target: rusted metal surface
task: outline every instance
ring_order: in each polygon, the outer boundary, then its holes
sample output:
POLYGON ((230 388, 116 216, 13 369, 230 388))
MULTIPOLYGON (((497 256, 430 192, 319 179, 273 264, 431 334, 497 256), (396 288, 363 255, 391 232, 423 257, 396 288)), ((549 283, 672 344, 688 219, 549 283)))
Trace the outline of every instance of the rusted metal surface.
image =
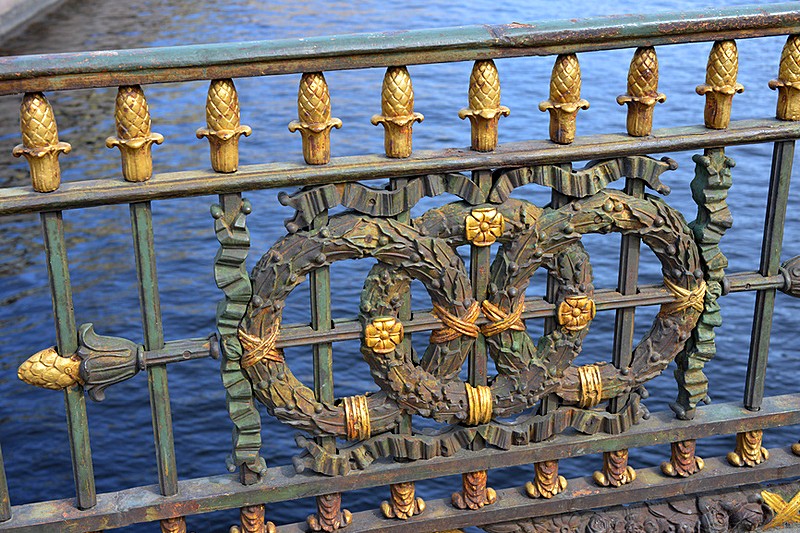
POLYGON ((523 24, 490 25, 302 39, 199 45, 179 47, 55 54, 0 58, 0 94, 11 94, 34 90, 41 91, 253 76, 377 67, 566 53, 786 34, 800 32, 800 14, 792 2, 681 13, 628 15, 523 24))
POLYGON ((144 186, 117 179, 65 182, 58 190, 45 195, 34 193, 30 187, 14 187, 0 188, 0 216, 21 213, 193 196, 239 192, 250 190, 366 180, 503 167, 518 167, 647 154, 795 139, 800 138, 800 123, 766 119, 734 121, 727 130, 709 131, 701 126, 687 126, 655 130, 651 137, 637 138, 622 134, 604 134, 579 137, 570 146, 558 146, 548 141, 529 141, 503 144, 493 152, 483 153, 462 149, 450 149, 439 151, 416 151, 410 159, 390 160, 378 155, 333 158, 330 164, 322 166, 308 166, 301 163, 281 163, 241 166, 234 176, 199 170, 156 174, 144 186))

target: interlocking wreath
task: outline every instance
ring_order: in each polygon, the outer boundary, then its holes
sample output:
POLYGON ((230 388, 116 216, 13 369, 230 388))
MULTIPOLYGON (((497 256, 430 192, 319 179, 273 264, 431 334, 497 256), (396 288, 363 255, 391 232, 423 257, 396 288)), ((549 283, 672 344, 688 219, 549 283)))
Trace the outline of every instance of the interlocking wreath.
POLYGON ((544 210, 520 200, 508 200, 501 205, 471 206, 461 202, 434 209, 410 224, 353 213, 332 216, 324 228, 294 232, 280 240, 261 258, 251 275, 254 293, 238 333, 244 349, 241 365, 251 379, 256 397, 279 419, 311 434, 360 440, 395 428, 404 412, 430 417, 440 422, 474 425, 523 411, 551 393, 559 394, 564 404, 589 408, 601 401, 625 394, 659 374, 683 347, 702 310, 705 287, 698 248, 681 214, 656 197, 638 199, 615 190, 603 190, 557 209, 544 210), (382 392, 349 398, 330 404, 316 401, 312 390, 296 379, 276 346, 284 300, 311 270, 342 260, 375 257, 379 262, 368 277, 361 299, 362 352, 382 392), (612 232, 639 235, 661 262, 665 286, 676 299, 663 305, 648 333, 634 350, 631 367, 619 369, 606 362, 579 368, 572 365, 593 315, 591 273, 588 257, 579 242, 582 234, 612 232), (423 283, 444 326, 432 333, 431 341, 418 364, 413 361, 398 318, 401 296, 412 277, 423 283), (555 308, 564 313, 562 327, 534 342, 526 332, 522 320, 525 289, 535 271, 543 265, 560 282, 555 308), (498 240, 502 245, 492 266, 489 296, 482 302, 474 301, 467 271, 454 247, 479 240, 498 240), (479 331, 483 333, 499 372, 486 387, 472 387, 456 377, 479 331), (464 228, 470 216, 477 226, 464 228), (485 324, 477 325, 481 312, 486 318, 485 324))

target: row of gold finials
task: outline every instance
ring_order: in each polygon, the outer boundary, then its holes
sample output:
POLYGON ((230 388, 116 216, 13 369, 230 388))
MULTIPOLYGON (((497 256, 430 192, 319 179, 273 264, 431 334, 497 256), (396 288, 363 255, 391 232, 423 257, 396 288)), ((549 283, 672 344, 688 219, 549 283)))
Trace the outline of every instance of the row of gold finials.
MULTIPOLYGON (((59 141, 53 110, 43 93, 25 93, 21 108, 22 144, 14 148, 13 155, 25 155, 30 165, 34 191, 51 192, 60 186, 59 154, 70 152, 70 144, 59 141)), ((151 145, 163 142, 163 136, 151 131, 151 119, 144 93, 139 85, 119 87, 115 106, 116 137, 108 137, 106 144, 121 151, 123 177, 130 182, 146 182, 152 175, 151 145)), ((249 136, 252 128, 240 124, 240 109, 236 89, 231 79, 216 79, 210 83, 206 107, 207 127, 197 130, 197 138, 207 138, 210 144, 212 169, 222 173, 236 172, 238 166, 238 142, 241 135, 249 136)), ((307 164, 320 165, 330 162, 330 130, 342 126, 341 120, 332 117, 330 95, 324 76, 320 71, 302 74, 298 95, 298 119, 289 123, 289 130, 301 132, 304 158, 307 164)), ((405 66, 387 68, 382 87, 382 114, 373 116, 371 123, 385 127, 385 154, 393 159, 411 156, 413 123, 423 121, 423 115, 414 112, 414 97, 411 79, 405 66)), ((471 149, 478 151, 491 151, 497 147, 499 119, 511 111, 500 103, 500 85, 498 72, 493 60, 477 60, 471 72, 468 95, 469 107, 461 110, 458 116, 471 121, 471 149)), ((561 54, 557 58, 551 74, 549 99, 539 104, 539 110, 550 112, 550 139, 557 144, 570 144, 575 138, 577 112, 590 106, 581 96, 581 71, 576 54, 561 54)), ((734 40, 714 42, 707 64, 706 83, 697 87, 697 93, 706 96, 704 119, 707 128, 723 129, 729 126, 733 95, 745 89, 737 81, 739 54, 734 40)), ((654 47, 640 47, 634 53, 627 78, 627 93, 616 98, 620 105, 628 104, 627 133, 640 138, 651 134, 654 105, 667 99, 658 89, 658 60, 654 47)), ((770 81, 769 86, 779 91, 776 117, 783 120, 800 120, 800 35, 788 36, 781 56, 778 79, 770 81)))

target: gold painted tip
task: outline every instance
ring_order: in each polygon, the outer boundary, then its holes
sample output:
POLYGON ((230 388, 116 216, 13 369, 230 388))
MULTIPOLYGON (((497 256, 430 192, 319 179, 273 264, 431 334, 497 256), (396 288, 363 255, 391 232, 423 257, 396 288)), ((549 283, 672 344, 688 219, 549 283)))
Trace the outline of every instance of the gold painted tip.
POLYGON ((19 379, 31 385, 52 390, 62 390, 82 382, 79 375, 79 371, 81 360, 77 357, 60 357, 54 346, 40 351, 30 357, 19 366, 17 375, 19 379))

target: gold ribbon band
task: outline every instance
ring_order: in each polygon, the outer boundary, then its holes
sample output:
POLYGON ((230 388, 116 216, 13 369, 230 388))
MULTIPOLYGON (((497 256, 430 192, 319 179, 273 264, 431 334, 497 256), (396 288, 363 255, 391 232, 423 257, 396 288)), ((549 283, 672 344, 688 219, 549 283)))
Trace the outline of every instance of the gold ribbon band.
POLYGON ((492 401, 491 388, 487 386, 480 386, 474 387, 465 382, 466 393, 467 397, 467 417, 466 424, 471 426, 488 423, 492 418, 492 401))
POLYGON ((462 335, 477 338, 480 332, 480 328, 474 323, 480 314, 480 304, 475 300, 467 310, 465 315, 462 319, 450 313, 447 310, 435 303, 433 306, 433 313, 444 323, 445 327, 432 331, 430 337, 430 342, 437 344, 448 342, 457 338, 462 335))
POLYGON ((600 403, 602 396, 602 379, 599 366, 595 364, 578 367, 578 374, 580 382, 580 398, 577 406, 584 408, 590 408, 594 407, 600 403))
POLYGON ((367 400, 366 396, 362 395, 344 397, 343 401, 345 420, 347 435, 347 439, 361 441, 368 439, 371 434, 371 424, 367 400))
POLYGON ((262 338, 249 334, 243 329, 238 329, 238 337, 244 351, 240 363, 242 368, 246 368, 252 366, 265 359, 281 363, 285 362, 284 356, 282 350, 274 348, 280 329, 280 320, 276 320, 269 334, 266 338, 262 338))
POLYGON ((705 304, 706 284, 704 280, 701 280, 700 284, 693 290, 683 288, 665 277, 664 282, 665 286, 675 298, 675 301, 663 304, 662 305, 658 315, 672 315, 689 308, 693 308, 701 314, 704 310, 705 304))
POLYGON ((520 317, 524 309, 524 299, 511 313, 507 313, 487 300, 484 300, 481 304, 482 310, 484 314, 490 322, 481 326, 481 331, 484 336, 493 336, 501 333, 509 329, 520 331, 525 331, 525 326, 520 317))

